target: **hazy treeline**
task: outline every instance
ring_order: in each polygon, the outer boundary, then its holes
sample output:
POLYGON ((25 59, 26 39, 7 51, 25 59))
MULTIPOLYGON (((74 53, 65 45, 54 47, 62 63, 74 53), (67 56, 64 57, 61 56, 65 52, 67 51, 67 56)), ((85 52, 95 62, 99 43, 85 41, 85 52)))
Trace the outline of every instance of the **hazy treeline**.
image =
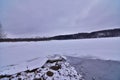
POLYGON ((116 28, 118 29, 112 29, 106 30, 96 31, 89 33, 79 33, 75 34, 61 35, 50 37, 44 37, 30 38, 2 38, 1 37, 0 42, 15 42, 30 41, 41 41, 56 40, 62 40, 77 39, 85 39, 96 38, 111 37, 120 37, 120 28, 116 28))

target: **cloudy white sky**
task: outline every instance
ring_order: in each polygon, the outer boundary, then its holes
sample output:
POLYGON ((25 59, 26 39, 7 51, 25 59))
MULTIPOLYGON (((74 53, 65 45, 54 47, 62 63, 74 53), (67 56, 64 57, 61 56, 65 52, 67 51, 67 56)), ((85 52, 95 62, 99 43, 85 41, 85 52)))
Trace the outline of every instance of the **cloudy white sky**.
POLYGON ((0 0, 0 22, 2 25, 3 29, 8 35, 21 36, 25 35, 26 36, 30 35, 49 36, 61 34, 75 33, 82 32, 88 32, 96 30, 108 29, 115 28, 120 28, 120 4, 119 6, 120 0, 0 0))

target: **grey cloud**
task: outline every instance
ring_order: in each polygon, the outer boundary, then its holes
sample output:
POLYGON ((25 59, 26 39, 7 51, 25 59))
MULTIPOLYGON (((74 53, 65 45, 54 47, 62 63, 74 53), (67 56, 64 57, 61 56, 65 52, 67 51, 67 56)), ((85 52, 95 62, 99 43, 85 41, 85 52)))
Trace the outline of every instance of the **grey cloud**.
POLYGON ((120 14, 119 16, 120 11, 118 11, 118 10, 120 6, 116 6, 116 2, 118 2, 118 0, 114 1, 110 0, 91 0, 93 1, 87 0, 75 0, 77 1, 69 0, 59 0, 61 1, 53 0, 19 0, 12 0, 9 5, 8 8, 3 8, 2 12, 5 14, 0 15, 1 21, 6 32, 19 35, 24 34, 33 34, 48 35, 52 35, 68 33, 82 32, 87 31, 91 31, 100 29, 109 28, 120 27, 119 18, 120 20, 120 14))

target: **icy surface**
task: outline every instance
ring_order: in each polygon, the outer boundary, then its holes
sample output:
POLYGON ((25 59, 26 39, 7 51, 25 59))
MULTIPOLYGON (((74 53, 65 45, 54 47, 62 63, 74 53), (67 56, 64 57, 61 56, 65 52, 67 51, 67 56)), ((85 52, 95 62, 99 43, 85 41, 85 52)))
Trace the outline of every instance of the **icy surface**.
POLYGON ((42 57, 38 58, 26 61, 26 62, 19 63, 14 65, 10 65, 2 67, 0 68, 2 69, 0 73, 1 74, 14 74, 19 72, 24 71, 29 69, 30 70, 40 67, 44 64, 45 64, 45 63, 48 59, 44 57, 40 58, 42 57), (42 60, 41 61, 41 59, 42 59, 42 60))
POLYGON ((82 74, 82 76, 83 76, 85 80, 120 80, 120 61, 105 60, 96 59, 86 58, 81 58, 68 56, 67 58, 69 63, 76 69, 78 73, 82 74))

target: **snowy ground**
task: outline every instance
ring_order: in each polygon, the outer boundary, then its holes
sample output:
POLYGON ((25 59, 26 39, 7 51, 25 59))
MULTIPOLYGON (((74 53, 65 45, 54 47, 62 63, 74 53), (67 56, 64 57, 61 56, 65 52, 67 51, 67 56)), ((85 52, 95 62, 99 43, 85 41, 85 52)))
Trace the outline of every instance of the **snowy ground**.
POLYGON ((25 42, 19 43, 21 42, 11 43, 0 43, 0 71, 3 71, 7 69, 7 65, 8 67, 20 64, 18 68, 24 65, 23 69, 21 70, 27 69, 26 65, 27 66, 32 69, 33 68, 38 66, 38 64, 35 64, 38 60, 34 63, 33 64, 32 61, 33 59, 34 61, 39 58, 40 64, 44 63, 45 59, 46 56, 55 54, 59 54, 72 56, 76 57, 87 56, 91 56, 103 59, 112 60, 116 60, 120 61, 120 47, 119 49, 120 42, 120 38, 118 37, 116 38, 105 38, 91 39, 73 40, 64 40, 58 41, 52 40, 54 41, 35 42, 25 42), (32 65, 34 64, 34 66, 32 65))

